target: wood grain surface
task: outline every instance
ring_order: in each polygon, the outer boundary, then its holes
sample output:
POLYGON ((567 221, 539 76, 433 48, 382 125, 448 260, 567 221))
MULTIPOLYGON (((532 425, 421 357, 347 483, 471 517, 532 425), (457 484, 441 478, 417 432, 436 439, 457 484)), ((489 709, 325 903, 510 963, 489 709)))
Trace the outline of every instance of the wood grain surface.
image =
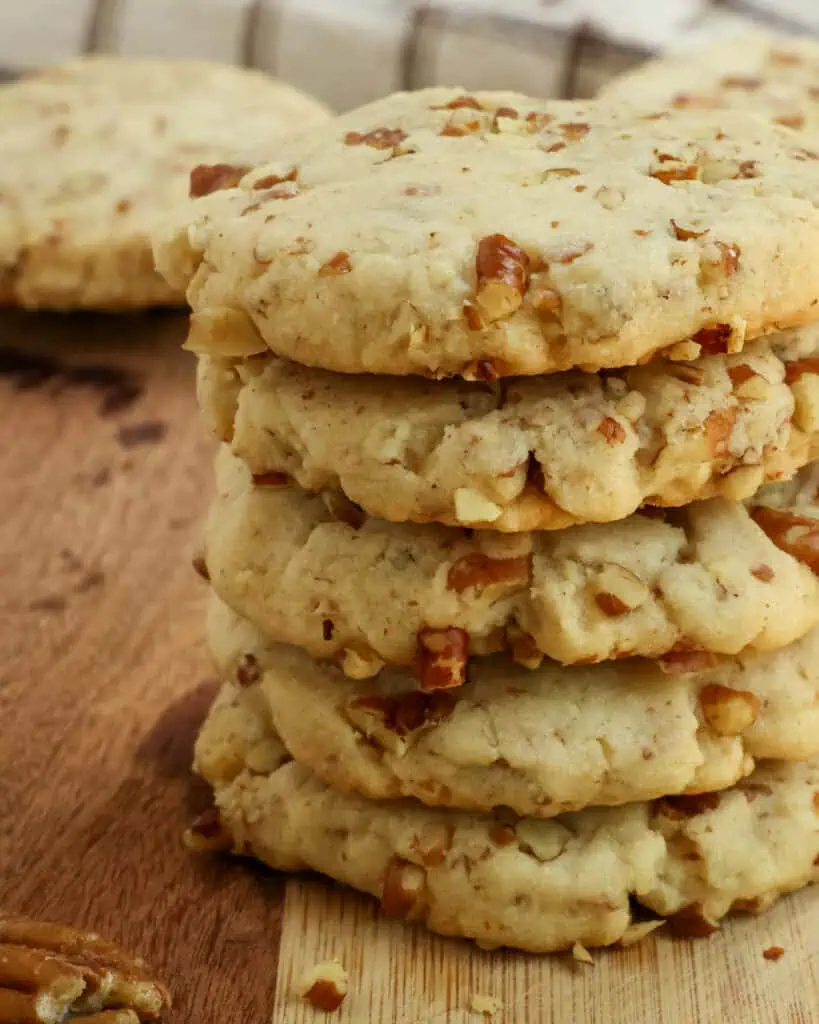
POLYGON ((180 832, 207 797, 189 775, 192 740, 216 685, 201 644, 203 585, 189 567, 209 497, 212 449, 195 412, 191 359, 177 348, 185 326, 182 318, 44 318, 5 314, 0 320, 0 686, 0 907, 98 930, 151 960, 175 996, 172 1020, 186 1024, 311 1024, 324 1020, 358 1024, 452 1024, 483 1019, 468 1010, 474 993, 496 996, 504 1005, 491 1024, 816 1024, 819 1020, 819 891, 794 895, 761 919, 737 919, 712 938, 691 943, 660 936, 628 950, 598 954, 592 967, 578 968, 567 957, 533 958, 502 951, 490 953, 377 918, 373 902, 312 879, 283 880, 247 862, 193 857, 181 846, 180 832), (301 972, 327 957, 339 957, 350 972, 350 992, 340 1012, 327 1018, 292 992, 301 972), (775 964, 761 955, 768 946, 783 945, 786 954, 775 964))

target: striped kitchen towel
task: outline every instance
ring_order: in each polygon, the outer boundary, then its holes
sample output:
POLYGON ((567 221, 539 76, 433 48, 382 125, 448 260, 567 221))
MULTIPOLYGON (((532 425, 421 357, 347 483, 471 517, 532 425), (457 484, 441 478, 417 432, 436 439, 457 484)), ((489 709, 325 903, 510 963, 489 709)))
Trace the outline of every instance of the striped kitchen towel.
POLYGON ((439 83, 458 84, 471 89, 505 87, 545 96, 587 96, 613 75, 666 48, 696 44, 758 25, 783 33, 819 34, 819 4, 814 0, 574 0, 442 0, 426 3, 415 0, 27 0, 0 4, 0 74, 6 77, 74 55, 94 51, 136 56, 202 57, 264 68, 342 110, 398 88, 415 88, 439 83))

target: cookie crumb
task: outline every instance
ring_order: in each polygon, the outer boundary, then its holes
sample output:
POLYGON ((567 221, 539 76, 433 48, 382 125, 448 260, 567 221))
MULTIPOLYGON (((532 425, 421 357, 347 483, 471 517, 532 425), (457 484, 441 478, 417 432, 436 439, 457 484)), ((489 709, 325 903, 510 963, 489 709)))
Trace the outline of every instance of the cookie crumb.
POLYGON ((348 988, 348 974, 339 960, 330 960, 316 965, 303 974, 297 985, 297 992, 314 1007, 329 1013, 339 1008, 347 994, 348 988))
POLYGON ((469 1008, 471 1012, 489 1017, 493 1016, 503 1009, 503 1002, 496 997, 481 993, 473 993, 470 1001, 469 1008))
POLYGON ((771 946, 764 950, 762 955, 766 960, 773 961, 778 961, 783 956, 785 951, 783 947, 779 946, 771 946))
POLYGON ((619 945, 623 947, 628 947, 641 941, 654 931, 666 924, 665 920, 658 919, 632 923, 628 927, 619 940, 619 945))
POLYGON ((593 966, 594 961, 590 953, 583 944, 576 941, 572 947, 571 953, 573 961, 578 964, 593 966))

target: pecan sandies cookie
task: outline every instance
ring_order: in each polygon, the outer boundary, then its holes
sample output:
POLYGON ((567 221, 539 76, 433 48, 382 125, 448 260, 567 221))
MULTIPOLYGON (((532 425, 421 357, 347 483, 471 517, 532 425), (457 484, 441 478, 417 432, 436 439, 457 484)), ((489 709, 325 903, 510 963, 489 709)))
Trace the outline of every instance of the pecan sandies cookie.
POLYGON ((239 180, 213 180, 213 192, 180 211, 156 234, 156 264, 174 288, 185 289, 193 311, 189 348, 220 356, 272 351, 301 363, 349 373, 456 375, 491 381, 509 375, 626 366, 693 340, 697 352, 716 341, 731 353, 759 334, 819 317, 819 179, 816 155, 800 135, 741 111, 662 111, 657 117, 592 102, 543 101, 512 93, 477 93, 440 88, 392 95, 271 148, 269 159, 239 180))
POLYGON ((36 73, 0 88, 0 146, 4 155, 0 172, 0 304, 33 308, 118 310, 160 305, 184 305, 184 290, 167 284, 154 268, 149 236, 177 204, 187 199, 191 171, 197 164, 229 163, 234 171, 265 158, 277 137, 328 117, 322 105, 261 73, 198 61, 162 61, 93 57, 71 61, 36 73))

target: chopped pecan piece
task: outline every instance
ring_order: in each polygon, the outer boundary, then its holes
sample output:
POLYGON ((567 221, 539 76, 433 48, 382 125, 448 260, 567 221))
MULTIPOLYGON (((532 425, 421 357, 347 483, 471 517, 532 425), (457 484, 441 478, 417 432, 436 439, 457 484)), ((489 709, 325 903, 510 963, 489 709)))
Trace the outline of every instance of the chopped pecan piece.
POLYGON ((360 650, 352 647, 342 650, 340 658, 342 670, 349 678, 360 680, 371 678, 377 675, 384 666, 385 662, 371 649, 362 644, 360 650))
POLYGON ((217 191, 237 187, 241 179, 252 169, 248 166, 234 165, 220 163, 211 165, 201 164, 193 168, 190 174, 189 196, 194 197, 201 197, 217 191))
POLYGON ((0 914, 0 1020, 16 1024, 48 1024, 65 1020, 98 1020, 103 1024, 140 1024, 161 1019, 172 1003, 167 991, 153 976, 147 964, 97 935, 62 926, 0 914))
POLYGON ((674 234, 677 240, 687 240, 696 239, 702 237, 710 230, 706 228, 701 231, 697 231, 693 229, 683 227, 677 224, 677 222, 671 217, 670 222, 674 234))
POLYGON ((440 194, 441 190, 440 186, 436 185, 411 185, 404 188, 402 194, 408 196, 431 196, 440 194))
POLYGON ((516 842, 516 834, 515 829, 511 826, 501 822, 497 822, 490 827, 488 835, 490 840, 494 845, 502 847, 510 845, 516 842))
POLYGON ((381 909, 388 916, 408 920, 422 919, 426 908, 426 873, 423 868, 395 855, 387 865, 382 888, 381 901, 381 909))
POLYGON ((455 98, 446 104, 438 106, 434 106, 430 109, 437 110, 443 110, 472 109, 480 112, 484 109, 476 98, 469 95, 464 95, 455 98))
POLYGON ((595 594, 595 602, 602 612, 609 617, 617 617, 630 612, 628 605, 615 595, 608 593, 602 592, 595 594))
POLYGON ((293 182, 297 180, 298 176, 298 169, 294 167, 283 175, 270 174, 256 180, 251 187, 255 190, 263 190, 270 189, 277 185, 287 182, 293 182))
POLYGON ((559 131, 570 141, 577 141, 585 136, 590 130, 590 124, 583 122, 570 122, 557 125, 559 131))
POLYGON ((693 341, 700 346, 703 355, 725 354, 728 350, 729 343, 733 333, 733 327, 727 323, 717 323, 702 328, 694 335, 693 341))
MULTIPOLYGON (((543 112, 531 111, 526 116, 526 121, 530 131, 533 132, 541 130, 549 124, 554 121, 554 116, 543 112)), ((566 143, 558 143, 559 148, 564 148, 566 143)))
POLYGON ((549 258, 551 262, 563 264, 570 264, 590 251, 595 247, 590 241, 565 246, 558 250, 549 253, 549 258))
POLYGON ((790 115, 781 115, 773 118, 776 123, 786 127, 798 130, 804 127, 805 119, 803 114, 799 113, 795 113, 790 115))
POLYGON ((543 652, 538 649, 537 644, 534 638, 515 624, 511 624, 506 630, 506 640, 510 647, 513 659, 516 663, 532 670, 537 669, 542 663, 545 656, 543 652))
POLYGON ((345 251, 338 251, 323 264, 321 266, 318 271, 319 276, 340 276, 351 272, 352 268, 351 258, 349 253, 345 251))
POLYGON ((734 388, 738 387, 756 375, 754 370, 746 364, 740 364, 740 365, 729 367, 727 371, 730 379, 734 388))
POLYGON ((750 691, 736 690, 714 683, 706 684, 700 691, 699 702, 703 716, 708 725, 720 736, 736 736, 747 730, 758 718, 761 707, 760 702, 756 695, 750 691))
MULTIPOLYGON (((248 214, 258 210, 269 201, 280 200, 290 200, 295 198, 301 193, 298 185, 292 182, 286 182, 271 188, 255 193, 255 201, 251 203, 243 209, 242 214, 248 214)), ((259 262, 267 262, 258 255, 256 257, 259 262)))
POLYGON ((439 866, 445 862, 447 854, 451 851, 455 828, 451 823, 442 826, 430 828, 413 837, 411 848, 420 858, 424 866, 434 867, 439 866))
POLYGON ((644 604, 649 595, 649 589, 641 578, 630 570, 616 563, 611 563, 601 570, 594 584, 594 601, 603 613, 611 617, 618 617, 634 610, 644 604))
POLYGON ((626 438, 626 431, 617 419, 607 416, 601 420, 596 429, 603 437, 609 445, 617 445, 622 443, 626 438))
POLYGON ((277 487, 286 485, 289 479, 287 474, 281 472, 271 471, 272 472, 258 473, 253 474, 253 482, 255 486, 266 487, 277 487))
POLYGON ((791 384, 797 381, 805 374, 814 374, 819 375, 819 357, 807 357, 786 363, 785 368, 785 379, 786 383, 791 384))
POLYGON ((484 323, 480 313, 476 305, 467 299, 463 305, 463 309, 464 317, 470 330, 477 331, 483 329, 484 323))
POLYGON ((428 691, 454 688, 463 685, 466 681, 469 647, 469 636, 465 630, 458 628, 436 629, 425 627, 418 633, 418 674, 422 689, 428 691))
POLYGON ((474 378, 477 380, 493 383, 500 379, 501 375, 498 368, 498 364, 490 360, 480 360, 475 364, 474 373, 474 378))
POLYGON ((478 133, 481 127, 480 121, 476 120, 471 120, 466 122, 449 122, 440 130, 439 135, 446 137, 454 137, 458 138, 478 133))
POLYGON ((478 595, 488 587, 499 584, 513 587, 527 586, 531 579, 532 565, 530 556, 501 559, 492 558, 478 551, 461 557, 450 567, 447 577, 447 588, 459 594, 472 588, 478 595))
POLYGON ((493 129, 497 131, 499 119, 504 118, 515 120, 519 119, 519 112, 514 108, 506 106, 503 106, 496 109, 493 118, 493 129))
POLYGON ((705 938, 719 930, 719 925, 705 913, 701 903, 693 903, 679 911, 668 919, 669 930, 677 937, 696 938, 705 938))
POLYGON ((577 176, 581 173, 576 168, 566 167, 557 167, 555 168, 550 168, 543 173, 543 180, 545 181, 551 178, 565 178, 577 176))
POLYGON ((726 454, 728 449, 728 441, 733 431, 737 415, 736 409, 713 410, 705 420, 704 429, 709 448, 713 455, 717 456, 726 454))
POLYGON ((484 522, 493 522, 501 515, 502 509, 496 504, 479 493, 469 488, 457 488, 454 495, 455 515, 460 524, 466 524, 484 522))
POLYGON ((779 66, 786 66, 791 67, 798 66, 803 63, 803 58, 798 54, 794 52, 780 49, 773 49, 769 52, 768 59, 770 63, 779 66))
POLYGON ((382 696, 376 695, 357 698, 351 702, 350 707, 374 712, 383 718, 385 726, 400 737, 428 725, 434 725, 448 717, 457 704, 457 696, 443 690, 429 692, 411 691, 391 696, 382 696))
POLYGON ((301 978, 297 987, 297 992, 315 1008, 328 1013, 337 1010, 343 1002, 348 990, 348 975, 339 961, 335 960, 318 964, 305 973, 301 978))
POLYGON ((658 663, 663 671, 671 675, 680 675, 704 671, 716 665, 716 656, 711 652, 699 650, 689 650, 681 649, 668 652, 659 659, 658 663))
POLYGON ((528 286, 529 274, 529 257, 517 244, 502 234, 495 234, 482 238, 478 244, 476 259, 476 276, 477 284, 475 301, 481 313, 490 323, 517 310, 521 305, 528 286))
POLYGON ((382 127, 363 134, 355 131, 348 132, 343 139, 347 146, 357 146, 364 145, 380 150, 393 149, 407 138, 407 133, 400 129, 393 129, 382 127))
POLYGON ((699 173, 699 167, 695 164, 682 164, 675 166, 663 166, 652 169, 649 173, 650 176, 659 180, 669 186, 672 182, 690 180, 697 180, 699 173))
POLYGON ((700 367, 690 364, 680 363, 680 364, 668 366, 666 372, 677 380, 689 385, 698 386, 704 381, 704 372, 700 367))
POLYGON ((714 243, 719 253, 719 258, 716 262, 726 277, 733 276, 739 268, 741 251, 739 246, 734 243, 726 243, 718 241, 714 243))
POLYGON ((819 520, 799 515, 787 510, 759 506, 751 509, 751 515, 758 526, 762 529, 775 545, 809 567, 815 572, 819 573, 819 520))
POLYGON ((738 172, 736 176, 739 179, 748 179, 757 177, 758 162, 754 160, 745 160, 740 162, 738 172))
POLYGON ((252 653, 248 652, 241 655, 237 661, 235 669, 235 677, 240 686, 249 686, 257 682, 261 677, 261 670, 257 659, 252 653))
POLYGON ((538 283, 530 290, 530 299, 533 307, 541 318, 548 321, 557 319, 562 305, 561 295, 552 288, 538 283))

